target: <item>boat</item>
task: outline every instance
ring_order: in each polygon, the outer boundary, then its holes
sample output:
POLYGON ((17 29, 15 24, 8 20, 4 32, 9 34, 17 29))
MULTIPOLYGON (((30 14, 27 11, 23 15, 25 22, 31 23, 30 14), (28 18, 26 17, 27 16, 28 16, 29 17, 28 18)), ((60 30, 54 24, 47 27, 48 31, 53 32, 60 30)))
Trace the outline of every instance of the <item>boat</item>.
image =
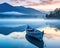
POLYGON ((27 26, 26 30, 26 34, 29 36, 36 38, 40 40, 43 40, 44 31, 40 31, 31 27, 32 26, 27 26))

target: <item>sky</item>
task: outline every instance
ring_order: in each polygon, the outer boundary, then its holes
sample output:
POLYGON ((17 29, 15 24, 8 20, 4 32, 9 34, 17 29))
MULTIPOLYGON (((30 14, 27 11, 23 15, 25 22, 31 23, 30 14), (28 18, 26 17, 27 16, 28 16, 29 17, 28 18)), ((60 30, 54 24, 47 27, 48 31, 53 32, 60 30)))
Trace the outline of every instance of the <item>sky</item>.
POLYGON ((17 6, 22 6, 29 7, 39 10, 49 11, 53 10, 57 8, 60 8, 60 0, 0 0, 0 4, 6 2, 12 5, 17 6))

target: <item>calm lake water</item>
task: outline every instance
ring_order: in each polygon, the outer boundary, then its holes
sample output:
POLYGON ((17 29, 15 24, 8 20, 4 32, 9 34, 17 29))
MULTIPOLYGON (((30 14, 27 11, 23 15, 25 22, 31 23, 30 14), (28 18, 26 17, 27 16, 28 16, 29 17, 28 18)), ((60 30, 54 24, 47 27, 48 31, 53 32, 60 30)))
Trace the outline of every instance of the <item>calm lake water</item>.
POLYGON ((8 30, 8 28, 12 28, 15 29, 15 30, 12 31, 10 31, 11 33, 8 34, 8 35, 0 34, 0 48, 60 48, 60 20, 57 19, 49 19, 49 20, 48 19, 0 19, 0 32, 4 32, 5 33, 5 32, 9 32, 9 30, 12 30, 10 29, 8 30), (39 30, 41 30, 41 31, 44 30, 44 32, 45 33, 42 41, 39 41, 40 40, 34 39, 34 38, 30 37, 28 35, 26 35, 26 31, 24 30, 21 32, 21 29, 25 28, 27 25, 30 25, 31 27, 33 27, 39 30), (24 27, 19 29, 18 27, 24 27), (16 30, 16 29, 18 29, 19 31, 16 30), (4 27, 2 28, 2 27, 4 27), (17 28, 15 29, 15 28, 17 28))

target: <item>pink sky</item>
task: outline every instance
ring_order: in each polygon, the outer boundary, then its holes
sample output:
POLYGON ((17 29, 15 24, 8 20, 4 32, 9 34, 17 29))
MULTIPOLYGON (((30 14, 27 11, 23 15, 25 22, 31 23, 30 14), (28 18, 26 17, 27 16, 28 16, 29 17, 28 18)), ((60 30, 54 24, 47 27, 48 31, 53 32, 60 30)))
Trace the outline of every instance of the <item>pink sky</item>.
POLYGON ((60 8, 60 0, 11 0, 13 4, 13 5, 18 5, 19 6, 20 5, 30 7, 35 9, 40 10, 48 11, 53 10, 57 8, 60 8), (13 2, 14 2, 15 3, 13 3, 13 2))
POLYGON ((53 10, 57 8, 60 8, 60 0, 0 0, 0 3, 5 2, 7 2, 15 6, 18 6, 16 5, 20 6, 24 6, 33 8, 39 10, 43 10, 48 11, 53 10))

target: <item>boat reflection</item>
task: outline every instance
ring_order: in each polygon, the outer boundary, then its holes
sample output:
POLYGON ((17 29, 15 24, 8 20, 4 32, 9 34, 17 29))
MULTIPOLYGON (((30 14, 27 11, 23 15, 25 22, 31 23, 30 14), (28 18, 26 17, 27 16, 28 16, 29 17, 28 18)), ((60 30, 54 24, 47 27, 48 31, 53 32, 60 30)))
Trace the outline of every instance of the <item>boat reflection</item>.
POLYGON ((26 36, 25 36, 28 41, 36 46, 40 48, 44 48, 44 41, 43 40, 39 40, 33 37, 29 36, 26 34, 26 36))

